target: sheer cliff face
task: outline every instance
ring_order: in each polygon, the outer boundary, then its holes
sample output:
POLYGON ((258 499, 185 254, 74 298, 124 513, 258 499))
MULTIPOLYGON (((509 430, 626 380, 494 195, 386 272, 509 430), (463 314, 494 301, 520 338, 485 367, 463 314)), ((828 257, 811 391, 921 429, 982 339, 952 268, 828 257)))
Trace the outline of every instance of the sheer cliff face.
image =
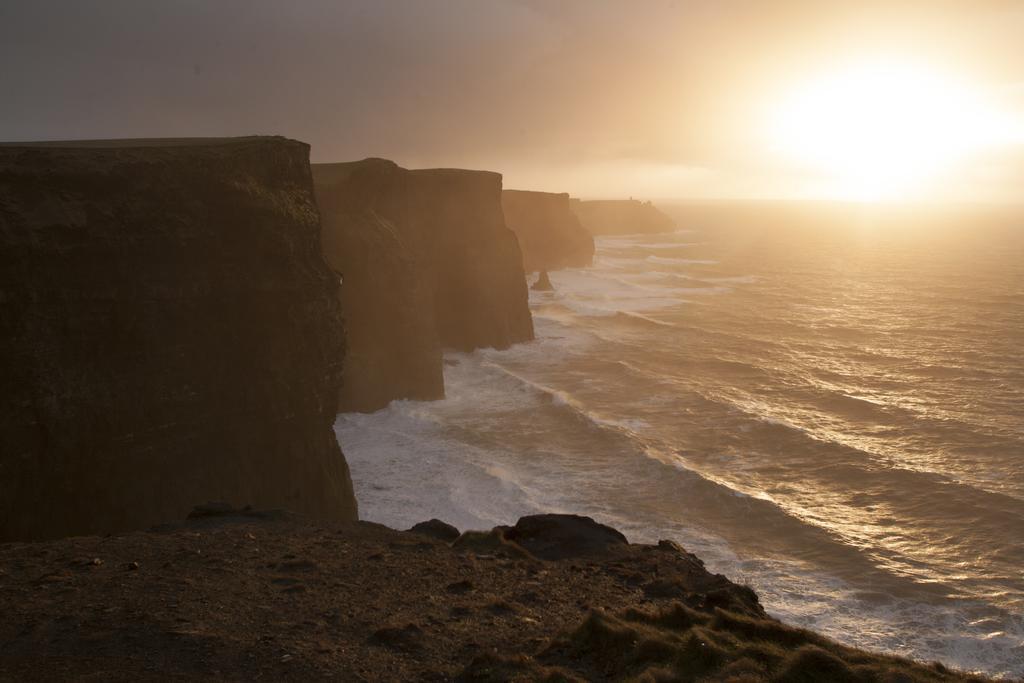
POLYGON ((486 347, 502 348, 534 337, 521 254, 515 235, 505 225, 501 204, 501 176, 494 173, 451 169, 405 170, 386 160, 370 159, 358 162, 312 166, 325 227, 324 242, 328 257, 344 277, 342 295, 352 334, 346 377, 366 390, 345 390, 342 410, 372 410, 395 398, 434 398, 443 394, 440 347, 464 350, 486 347), (359 259, 348 249, 351 244, 359 244, 359 259))
POLYGON ((501 196, 507 226, 516 233, 523 253, 524 269, 529 272, 541 270, 553 270, 566 267, 579 267, 591 265, 594 253, 593 239, 570 208, 569 195, 552 193, 510 190, 505 190, 501 196))
POLYGON ((344 350, 344 333, 335 277, 324 262, 305 144, 278 138, 245 138, 216 141, 161 141, 0 147, 0 359, 5 410, 0 415, 0 541, 125 530, 183 518, 195 504, 218 499, 240 506, 283 507, 333 520, 354 519, 356 508, 347 466, 332 431, 344 350))
POLYGON ((502 179, 498 173, 450 169, 411 170, 409 178, 411 201, 403 206, 405 220, 430 261, 435 279, 434 311, 439 336, 443 346, 464 351, 487 347, 501 349, 533 338, 533 328, 520 246, 514 233, 506 227, 501 203, 502 179))
POLYGON ((583 201, 572 199, 571 204, 572 210, 576 213, 584 227, 593 235, 672 232, 676 225, 673 220, 649 202, 642 202, 635 200, 605 200, 583 201))
POLYGON ((444 396, 441 347, 434 321, 432 285, 408 236, 402 234, 392 221, 384 218, 374 209, 376 197, 399 175, 399 168, 388 161, 315 166, 316 193, 323 224, 322 242, 329 264, 344 278, 339 292, 348 322, 348 345, 338 411, 375 411, 395 399, 433 400, 444 396))

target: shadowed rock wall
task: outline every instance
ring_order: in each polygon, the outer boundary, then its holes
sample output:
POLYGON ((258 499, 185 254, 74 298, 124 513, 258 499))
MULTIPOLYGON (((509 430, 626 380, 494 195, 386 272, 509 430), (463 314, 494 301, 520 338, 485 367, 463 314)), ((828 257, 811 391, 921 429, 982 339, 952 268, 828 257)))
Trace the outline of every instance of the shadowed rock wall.
POLYGON ((343 391, 342 410, 371 410, 394 398, 433 398, 443 395, 440 347, 466 351, 485 347, 502 348, 534 338, 521 252, 515 234, 506 227, 501 205, 501 176, 495 173, 452 169, 407 170, 380 158, 357 162, 312 165, 325 228, 324 243, 328 258, 344 278, 342 296, 353 333, 351 354, 345 372, 353 386, 367 387, 366 391, 343 391))
POLYGON ((390 197, 389 206, 401 217, 400 224, 407 228, 429 263, 436 285, 434 304, 438 333, 443 346, 465 351, 489 347, 501 349, 534 337, 521 251, 515 234, 506 227, 501 204, 502 177, 499 173, 453 169, 428 169, 408 171, 408 195, 390 197))
POLYGON ((510 190, 505 190, 502 194, 503 209, 508 227, 516 233, 523 253, 524 269, 528 272, 543 270, 553 270, 566 267, 581 267, 591 265, 594 253, 593 238, 582 225, 570 206, 568 194, 510 190))
POLYGON ((218 499, 240 506, 283 507, 333 520, 355 519, 356 509, 348 468, 332 432, 344 351, 344 330, 334 277, 324 260, 305 144, 280 138, 240 138, 220 140, 95 142, 0 146, 0 383, 6 407, 0 414, 0 540, 34 539, 132 529, 183 518, 195 504, 218 499))
POLYGON ((444 397, 441 347, 434 320, 432 282, 408 237, 374 209, 377 192, 401 172, 396 165, 379 159, 359 163, 330 165, 329 170, 315 165, 316 192, 323 223, 323 246, 329 264, 344 277, 340 295, 348 322, 348 347, 338 411, 375 411, 395 399, 429 400, 444 397))

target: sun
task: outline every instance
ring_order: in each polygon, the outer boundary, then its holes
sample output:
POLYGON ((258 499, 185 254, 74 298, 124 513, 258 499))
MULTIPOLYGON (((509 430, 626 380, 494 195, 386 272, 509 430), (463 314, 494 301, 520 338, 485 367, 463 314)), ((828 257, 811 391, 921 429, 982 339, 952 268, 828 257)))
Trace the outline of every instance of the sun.
POLYGON ((828 70, 777 98, 771 114, 769 130, 771 148, 791 163, 825 181, 837 198, 865 201, 913 198, 928 190, 930 183, 1000 135, 1003 125, 998 114, 986 102, 980 91, 952 76, 915 63, 888 60, 856 63, 828 70))

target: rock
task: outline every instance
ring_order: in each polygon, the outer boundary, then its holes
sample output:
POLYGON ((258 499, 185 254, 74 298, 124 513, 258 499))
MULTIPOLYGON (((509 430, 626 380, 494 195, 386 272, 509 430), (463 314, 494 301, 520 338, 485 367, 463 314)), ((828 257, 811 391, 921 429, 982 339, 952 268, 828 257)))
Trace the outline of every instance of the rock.
POLYGON ((574 198, 571 202, 571 207, 586 230, 593 235, 652 233, 672 232, 676 229, 675 222, 651 203, 631 199, 627 200, 604 200, 582 201, 574 198))
POLYGON ((628 544, 626 537, 611 527, 598 523, 588 516, 553 514, 542 514, 522 517, 515 525, 504 532, 504 538, 524 548, 533 556, 548 560, 557 560, 588 556, 599 556, 608 554, 617 548, 628 544))
POLYGON ((439 398, 443 396, 441 347, 467 351, 485 347, 502 348, 534 338, 519 244, 514 233, 506 227, 501 205, 501 176, 495 173, 452 169, 406 170, 387 160, 369 159, 359 162, 312 165, 324 220, 323 244, 333 267, 342 274, 341 293, 352 331, 340 406, 342 410, 375 411, 394 398, 439 398))
POLYGON ((504 190, 502 194, 502 204, 507 225, 516 233, 523 255, 524 268, 526 272, 557 269, 567 267, 581 267, 591 265, 595 250, 593 238, 570 207, 569 195, 543 192, 504 190))
POLYGON ((663 539, 658 541, 657 545, 655 546, 657 550, 671 553, 679 555, 692 565, 697 570, 704 570, 704 563, 699 557, 687 551, 680 545, 672 540, 663 539))
POLYGON ((0 542, 139 529, 185 517, 197 500, 225 500, 236 506, 280 507, 331 520, 354 520, 357 510, 347 467, 333 431, 344 350, 344 330, 334 276, 324 262, 306 144, 281 138, 10 144, 0 145, 0 285, 4 308, 0 321, 0 366, 5 404, 0 421, 5 446, 0 454, 0 542))
POLYGON ((447 542, 452 542, 460 536, 460 532, 457 528, 438 519, 432 519, 427 521, 418 523, 408 530, 408 532, 431 537, 447 542))
POLYGON ((684 555, 689 555, 682 546, 673 540, 667 539, 660 539, 655 547, 663 551, 684 555))
POLYGON ((523 559, 528 559, 532 557, 526 549, 506 537, 506 532, 510 527, 496 527, 489 532, 475 531, 468 531, 463 533, 452 543, 452 547, 458 550, 469 552, 481 557, 489 557, 493 558, 498 556, 523 559))
POLYGON ((536 282, 532 285, 531 289, 538 291, 554 291, 554 288, 549 278, 547 271, 541 271, 541 272, 536 282))

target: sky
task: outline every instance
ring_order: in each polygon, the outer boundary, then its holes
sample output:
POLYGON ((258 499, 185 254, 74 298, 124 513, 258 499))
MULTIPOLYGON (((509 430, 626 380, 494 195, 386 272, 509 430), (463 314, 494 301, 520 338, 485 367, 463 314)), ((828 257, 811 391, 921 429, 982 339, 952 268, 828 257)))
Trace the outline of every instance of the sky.
POLYGON ((701 198, 834 198, 920 194, 977 200, 1015 201, 1024 183, 1024 2, 1004 0, 835 1, 821 0, 358 0, 0 0, 0 140, 279 134, 309 142, 317 163, 383 156, 408 167, 461 167, 502 171, 506 187, 568 192, 582 197, 701 198), (871 112, 835 93, 860 82, 848 75, 867 63, 881 73, 911 65, 906 82, 935 77, 932 91, 918 95, 898 81, 880 89, 870 81, 863 91, 871 112), (902 128, 886 127, 893 112, 908 113, 914 146, 902 128), (978 104, 961 116, 958 101, 978 104))

